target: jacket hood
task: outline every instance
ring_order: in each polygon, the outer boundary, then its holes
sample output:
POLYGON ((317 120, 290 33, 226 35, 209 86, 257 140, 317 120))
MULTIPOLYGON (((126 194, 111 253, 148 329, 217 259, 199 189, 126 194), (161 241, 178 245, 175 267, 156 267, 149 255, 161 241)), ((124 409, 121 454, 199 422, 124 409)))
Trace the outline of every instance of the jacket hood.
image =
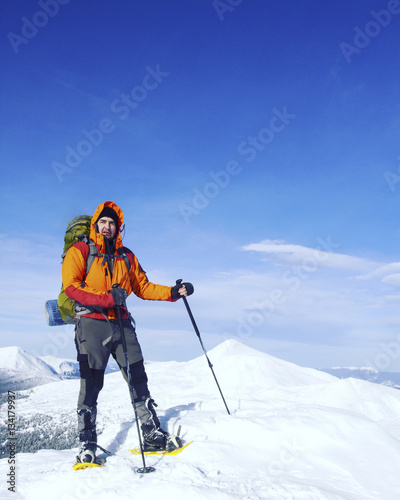
POLYGON ((116 213, 118 217, 119 226, 117 231, 115 248, 116 250, 123 246, 120 230, 123 224, 124 219, 122 211, 118 205, 111 201, 106 201, 98 206, 93 215, 91 222, 90 235, 90 239, 100 246, 100 251, 104 251, 104 247, 105 245, 103 236, 101 234, 96 232, 95 224, 101 213, 105 207, 109 207, 113 209, 116 213))

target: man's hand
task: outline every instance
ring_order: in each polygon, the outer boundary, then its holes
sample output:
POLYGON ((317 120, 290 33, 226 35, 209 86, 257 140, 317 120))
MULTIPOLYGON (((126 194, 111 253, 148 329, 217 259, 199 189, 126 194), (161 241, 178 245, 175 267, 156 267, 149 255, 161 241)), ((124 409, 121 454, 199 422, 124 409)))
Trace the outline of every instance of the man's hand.
POLYGON ((190 283, 177 283, 171 290, 171 297, 173 300, 177 300, 183 296, 188 296, 194 293, 194 286, 190 283))
POLYGON ((126 289, 122 288, 115 288, 117 287, 110 289, 109 293, 111 293, 115 303, 115 305, 120 305, 118 306, 124 305, 124 303, 128 295, 126 289))

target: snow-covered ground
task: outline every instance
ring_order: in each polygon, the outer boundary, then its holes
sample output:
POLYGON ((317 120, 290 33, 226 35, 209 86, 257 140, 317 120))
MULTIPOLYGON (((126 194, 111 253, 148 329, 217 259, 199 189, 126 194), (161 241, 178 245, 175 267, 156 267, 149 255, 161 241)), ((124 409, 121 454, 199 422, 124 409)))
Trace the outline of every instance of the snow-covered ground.
MULTIPOLYGON (((204 355, 189 362, 154 362, 147 365, 151 391, 156 401, 163 426, 173 433, 181 424, 183 440, 194 442, 178 456, 146 457, 146 464, 157 469, 153 474, 141 475, 135 470, 142 465, 141 457, 132 455, 129 450, 138 444, 136 427, 127 388, 119 372, 107 375, 98 405, 99 444, 112 452, 105 467, 74 472, 71 467, 77 450, 42 450, 36 453, 17 454, 16 493, 7 491, 6 477, 10 467, 6 458, 0 461, 0 495, 1 499, 52 500, 75 500, 80 499, 121 500, 137 498, 230 500, 234 499, 305 500, 400 500, 400 478, 398 471, 400 460, 400 390, 351 378, 342 380, 320 371, 297 366, 249 348, 229 339, 208 353, 231 413, 227 414, 204 355)), ((72 427, 76 426, 74 411, 79 387, 79 380, 64 380, 39 386, 29 391, 29 397, 17 400, 16 409, 17 417, 26 419, 39 413, 56 412, 72 427)), ((5 419, 4 405, 1 411, 5 419)))

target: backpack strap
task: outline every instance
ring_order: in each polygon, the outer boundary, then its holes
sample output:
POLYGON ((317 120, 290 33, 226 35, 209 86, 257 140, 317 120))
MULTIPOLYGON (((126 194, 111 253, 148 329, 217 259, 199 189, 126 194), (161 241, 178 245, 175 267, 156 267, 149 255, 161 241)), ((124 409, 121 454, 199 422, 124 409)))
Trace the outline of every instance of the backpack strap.
MULTIPOLYGON (((85 277, 87 276, 94 261, 95 257, 105 257, 105 255, 98 253, 96 244, 92 240, 88 240, 87 243, 89 247, 89 253, 87 259, 87 264, 86 268, 85 277)), ((124 247, 118 248, 118 256, 124 260, 128 270, 128 274, 130 272, 131 264, 124 247)))
POLYGON ((122 257, 125 262, 127 267, 128 273, 130 273, 131 265, 130 261, 125 251, 125 249, 126 248, 122 247, 118 249, 118 254, 122 257))
POLYGON ((97 247, 95 243, 91 240, 89 240, 85 243, 87 243, 89 247, 89 253, 86 261, 87 263, 86 268, 85 277, 87 276, 93 263, 96 256, 100 256, 100 255, 97 251, 97 247))

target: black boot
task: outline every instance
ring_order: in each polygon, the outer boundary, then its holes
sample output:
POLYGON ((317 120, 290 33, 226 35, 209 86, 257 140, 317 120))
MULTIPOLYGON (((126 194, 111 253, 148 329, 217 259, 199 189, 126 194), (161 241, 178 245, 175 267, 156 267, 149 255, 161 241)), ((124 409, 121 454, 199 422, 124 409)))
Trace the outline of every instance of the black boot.
POLYGON ((97 444, 96 422, 97 410, 96 406, 89 408, 78 408, 77 412, 78 418, 78 426, 79 440, 81 444, 79 452, 76 458, 78 462, 96 462, 97 460, 96 454, 97 444))
POLYGON ((76 458, 77 462, 86 463, 98 463, 98 458, 97 460, 96 453, 97 445, 96 443, 88 442, 82 442, 81 445, 80 449, 76 458))
POLYGON ((182 446, 182 442, 179 437, 170 434, 162 429, 160 425, 160 422, 155 411, 154 406, 157 406, 152 398, 149 396, 146 400, 136 403, 136 409, 141 425, 143 440, 143 451, 158 451, 163 450, 172 451, 182 446))

